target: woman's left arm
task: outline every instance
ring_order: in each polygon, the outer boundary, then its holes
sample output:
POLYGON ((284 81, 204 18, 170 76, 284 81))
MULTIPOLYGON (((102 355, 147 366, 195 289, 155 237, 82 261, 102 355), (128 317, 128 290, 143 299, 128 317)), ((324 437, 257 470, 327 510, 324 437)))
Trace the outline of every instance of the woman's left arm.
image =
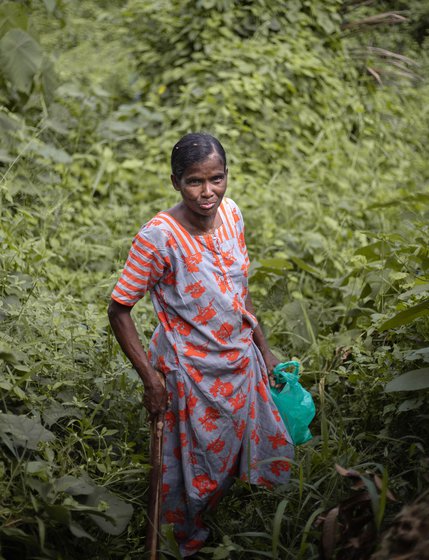
MULTIPOLYGON (((261 327, 259 323, 258 324, 253 333, 253 339, 255 343, 258 347, 261 353, 268 371, 268 373, 272 374, 274 368, 280 361, 273 353, 270 349, 267 341, 261 327)), ((245 303, 246 310, 250 312, 252 315, 256 316, 253 303, 249 292, 248 294, 245 303)), ((275 382, 272 376, 270 375, 270 384, 274 387, 275 382)))

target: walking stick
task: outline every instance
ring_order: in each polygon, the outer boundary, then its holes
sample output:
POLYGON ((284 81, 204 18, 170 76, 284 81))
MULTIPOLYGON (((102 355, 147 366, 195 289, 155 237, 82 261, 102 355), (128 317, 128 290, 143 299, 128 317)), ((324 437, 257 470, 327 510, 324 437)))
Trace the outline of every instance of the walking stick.
POLYGON ((148 523, 147 525, 145 550, 149 553, 149 560, 158 560, 159 556, 158 552, 161 502, 162 484, 162 458, 163 440, 164 418, 164 413, 160 413, 152 419, 151 424, 150 458, 152 467, 150 475, 149 487, 148 523))

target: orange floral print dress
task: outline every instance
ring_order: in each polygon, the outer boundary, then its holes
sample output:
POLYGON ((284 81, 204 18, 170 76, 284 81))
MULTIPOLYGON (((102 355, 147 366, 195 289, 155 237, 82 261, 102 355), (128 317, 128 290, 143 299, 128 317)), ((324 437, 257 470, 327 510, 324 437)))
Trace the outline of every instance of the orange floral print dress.
POLYGON ((135 238, 124 269, 112 295, 113 299, 122 304, 132 306, 149 290, 159 323, 151 339, 148 354, 153 366, 165 374, 171 404, 165 416, 163 471, 163 523, 172 523, 183 556, 190 556, 202 546, 209 535, 201 514, 215 506, 235 477, 257 484, 269 486, 287 483, 293 450, 291 440, 270 396, 267 373, 262 357, 251 336, 258 320, 245 309, 249 262, 244 237, 244 225, 240 211, 233 201, 225 198, 219 208, 222 224, 212 235, 192 236, 168 213, 162 212, 145 224, 135 238))

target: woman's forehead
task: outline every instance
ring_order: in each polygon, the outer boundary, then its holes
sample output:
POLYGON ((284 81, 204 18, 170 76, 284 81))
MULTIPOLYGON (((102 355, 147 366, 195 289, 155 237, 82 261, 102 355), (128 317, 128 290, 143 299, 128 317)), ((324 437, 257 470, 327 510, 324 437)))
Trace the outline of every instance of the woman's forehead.
POLYGON ((205 159, 201 161, 188 166, 185 170, 184 173, 185 176, 193 175, 224 172, 225 170, 224 162, 217 152, 214 152, 205 159))

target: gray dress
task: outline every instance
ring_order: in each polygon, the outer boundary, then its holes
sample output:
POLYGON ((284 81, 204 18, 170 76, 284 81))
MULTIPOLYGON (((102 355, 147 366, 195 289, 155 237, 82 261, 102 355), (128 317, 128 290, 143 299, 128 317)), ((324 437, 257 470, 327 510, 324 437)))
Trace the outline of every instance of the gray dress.
POLYGON ((244 237, 244 226, 240 211, 233 201, 225 198, 219 208, 222 224, 212 235, 192 236, 168 213, 162 212, 145 224, 135 238, 124 269, 112 295, 113 299, 122 304, 132 306, 149 290, 159 323, 152 337, 148 353, 153 366, 165 374, 171 404, 166 414, 163 466, 163 523, 172 523, 183 557, 194 553, 205 543, 208 533, 201 514, 214 507, 235 477, 257 484, 270 486, 287 482, 293 450, 291 440, 270 395, 266 367, 251 335, 258 321, 245 307, 249 262, 244 237))

